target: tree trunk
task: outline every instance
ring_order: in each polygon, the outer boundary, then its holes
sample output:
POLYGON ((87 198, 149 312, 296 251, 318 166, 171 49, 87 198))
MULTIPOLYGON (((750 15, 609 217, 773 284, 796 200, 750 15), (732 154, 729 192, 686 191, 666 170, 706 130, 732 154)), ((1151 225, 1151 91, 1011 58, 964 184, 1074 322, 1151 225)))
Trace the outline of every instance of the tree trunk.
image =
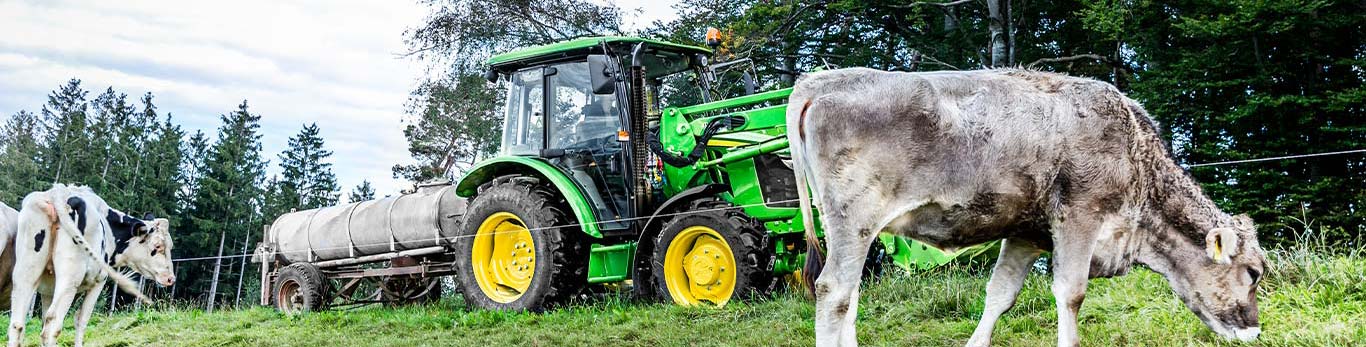
POLYGON ((1008 8, 1003 8, 1002 4, 1007 2, 1009 0, 988 0, 989 22, 989 37, 991 57, 991 67, 1002 67, 1008 65, 1008 50, 1005 30, 1006 22, 1002 12, 1008 11, 1008 8))
POLYGON ((1006 62, 1008 66, 1013 66, 1017 64, 1016 56, 1015 37, 1015 24, 1013 20, 1013 9, 1010 0, 1001 0, 1002 5, 1004 8, 1003 14, 1005 34, 1007 39, 1007 43, 1008 57, 1006 62))

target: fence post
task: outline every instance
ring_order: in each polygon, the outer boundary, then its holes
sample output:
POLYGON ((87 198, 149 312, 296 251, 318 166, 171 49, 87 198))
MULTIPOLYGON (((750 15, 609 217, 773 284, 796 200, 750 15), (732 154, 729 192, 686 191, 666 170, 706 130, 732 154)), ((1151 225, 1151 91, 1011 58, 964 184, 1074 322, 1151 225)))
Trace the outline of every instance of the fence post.
POLYGON ((111 287, 109 305, 108 310, 108 314, 112 315, 117 301, 118 292, 119 290, 116 284, 112 281, 110 281, 111 287))
MULTIPOLYGON (((240 299, 242 292, 242 287, 244 282, 246 265, 248 262, 249 258, 245 257, 239 257, 239 261, 241 262, 239 273, 239 278, 236 295, 234 302, 234 307, 240 307, 240 299)), ((249 236, 243 241, 242 250, 238 255, 245 255, 246 253, 250 237, 249 236)))
MULTIPOLYGON (((143 292, 145 282, 145 278, 140 275, 139 274, 138 288, 139 292, 143 292)), ((141 306, 142 300, 136 300, 134 301, 135 305, 135 311, 139 311, 141 310, 141 306)))
POLYGON ((221 267, 226 231, 225 231, 220 234, 220 242, 218 250, 218 255, 215 261, 215 267, 212 279, 210 291, 207 306, 207 312, 210 313, 214 310, 220 271, 221 267))
MULTIPOLYGON (((260 260, 261 260, 259 288, 260 290, 260 305, 264 306, 268 306, 271 304, 269 296, 269 292, 273 286, 270 282, 269 274, 270 274, 269 267, 274 258, 273 254, 262 254, 260 260)), ((270 241, 269 229, 269 225, 263 227, 263 239, 262 243, 266 243, 270 241)))

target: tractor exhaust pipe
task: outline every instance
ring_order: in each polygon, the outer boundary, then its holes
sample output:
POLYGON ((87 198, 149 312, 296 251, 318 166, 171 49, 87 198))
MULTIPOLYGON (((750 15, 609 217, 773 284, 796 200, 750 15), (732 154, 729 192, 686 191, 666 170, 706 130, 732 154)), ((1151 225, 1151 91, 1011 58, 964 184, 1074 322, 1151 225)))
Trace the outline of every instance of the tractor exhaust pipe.
MULTIPOLYGON (((631 85, 629 99, 630 120, 629 125, 629 136, 649 136, 646 130, 647 117, 649 104, 646 99, 648 90, 645 79, 645 68, 642 63, 641 55, 646 45, 642 42, 635 45, 631 54, 631 67, 628 73, 628 78, 631 85)), ((651 183, 647 175, 648 155, 648 149, 646 145, 640 142, 636 142, 632 146, 632 166, 631 171, 636 183, 633 190, 634 208, 637 216, 650 211, 651 199, 651 183)))

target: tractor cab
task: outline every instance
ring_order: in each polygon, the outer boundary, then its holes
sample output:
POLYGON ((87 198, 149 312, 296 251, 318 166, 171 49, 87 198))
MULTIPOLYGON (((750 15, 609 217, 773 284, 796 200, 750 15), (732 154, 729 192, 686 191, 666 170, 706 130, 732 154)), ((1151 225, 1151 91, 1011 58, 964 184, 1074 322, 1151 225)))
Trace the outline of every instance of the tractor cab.
POLYGON ((500 156, 524 156, 542 159, 569 177, 586 197, 603 233, 631 233, 630 220, 651 207, 641 203, 652 200, 650 196, 632 194, 637 191, 649 191, 635 185, 648 184, 643 178, 648 155, 642 143, 631 144, 632 136, 643 137, 643 114, 658 114, 658 101, 651 99, 633 106, 631 93, 642 88, 626 77, 631 65, 646 71, 645 80, 657 81, 660 77, 685 71, 704 64, 708 49, 632 37, 588 37, 554 44, 527 48, 495 56, 490 61, 489 81, 501 81, 507 92, 500 156), (642 147, 633 152, 633 146, 642 147))

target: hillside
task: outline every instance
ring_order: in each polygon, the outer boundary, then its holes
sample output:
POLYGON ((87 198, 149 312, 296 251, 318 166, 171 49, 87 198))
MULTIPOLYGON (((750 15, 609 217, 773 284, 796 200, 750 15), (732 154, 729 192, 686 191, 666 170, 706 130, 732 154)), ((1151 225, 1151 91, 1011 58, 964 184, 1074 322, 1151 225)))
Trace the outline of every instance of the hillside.
MULTIPOLYGON (((167 309, 96 317, 88 337, 93 346, 422 346, 802 346, 811 345, 813 305, 799 295, 784 292, 773 299, 715 309, 675 307, 670 305, 632 303, 613 297, 590 300, 574 307, 543 314, 517 314, 466 310, 457 297, 432 306, 396 308, 370 307, 347 311, 331 311, 294 318, 285 317, 267 308, 211 313, 167 309)), ((1366 341, 1366 259, 1358 253, 1328 257, 1301 250, 1273 252, 1261 299, 1263 335, 1257 346, 1345 346, 1366 341)), ((958 346, 967 340, 980 314, 982 294, 988 272, 980 266, 953 266, 928 273, 892 273, 864 290, 859 326, 860 342, 872 346, 958 346)), ((1159 274, 1139 268, 1122 278, 1093 280, 1081 316, 1084 346, 1136 346, 1239 345, 1221 341, 1180 304, 1159 274)), ((1054 344, 1055 318, 1047 275, 1031 274, 1018 303, 997 328, 997 346, 1041 346, 1054 344)), ((31 320, 27 342, 37 344, 36 320, 31 320)), ((62 342, 71 344, 70 320, 62 342)))

